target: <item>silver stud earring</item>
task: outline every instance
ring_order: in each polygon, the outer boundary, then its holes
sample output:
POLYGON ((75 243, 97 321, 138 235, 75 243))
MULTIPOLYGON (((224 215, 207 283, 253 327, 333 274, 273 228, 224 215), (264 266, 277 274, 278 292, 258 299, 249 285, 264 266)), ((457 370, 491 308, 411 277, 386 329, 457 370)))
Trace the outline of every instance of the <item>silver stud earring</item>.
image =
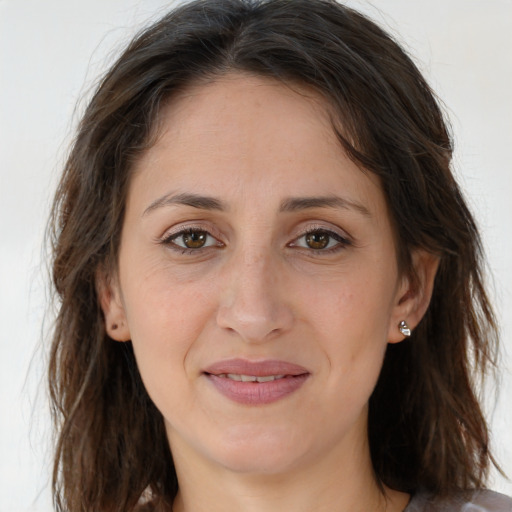
POLYGON ((406 337, 410 337, 411 335, 411 330, 406 322, 407 321, 401 321, 398 326, 400 333, 406 337))

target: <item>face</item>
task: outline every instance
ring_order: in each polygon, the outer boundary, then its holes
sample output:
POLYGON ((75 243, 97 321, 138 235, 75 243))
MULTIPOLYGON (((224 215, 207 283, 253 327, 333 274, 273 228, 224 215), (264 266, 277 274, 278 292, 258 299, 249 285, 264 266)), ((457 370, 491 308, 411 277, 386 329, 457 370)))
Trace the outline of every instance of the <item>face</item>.
POLYGON ((342 150, 331 127, 325 103, 311 91, 293 89, 271 80, 241 75, 230 75, 186 91, 161 113, 161 136, 136 165, 130 187, 122 233, 117 278, 101 299, 110 336, 120 341, 132 340, 138 366, 149 395, 163 415, 174 457, 186 456, 237 471, 274 473, 313 463, 330 453, 349 461, 366 449, 367 402, 379 375, 387 343, 403 339, 396 325, 413 312, 407 280, 399 275, 393 233, 383 193, 376 177, 359 169, 342 150))

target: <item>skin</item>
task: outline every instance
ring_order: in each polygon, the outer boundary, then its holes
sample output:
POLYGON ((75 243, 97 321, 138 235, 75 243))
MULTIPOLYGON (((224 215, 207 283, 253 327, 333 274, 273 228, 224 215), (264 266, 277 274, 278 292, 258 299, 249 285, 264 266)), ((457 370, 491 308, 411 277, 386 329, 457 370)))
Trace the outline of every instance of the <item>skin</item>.
POLYGON ((437 263, 433 257, 419 252, 413 256, 419 284, 412 289, 410 280, 399 272, 392 226, 378 178, 362 171, 343 152, 331 127, 325 102, 313 92, 255 76, 232 74, 187 90, 161 111, 159 140, 136 163, 128 197, 116 276, 100 278, 100 295, 109 335, 120 342, 132 340, 139 370, 148 392, 164 418, 180 486, 174 511, 335 511, 404 510, 409 496, 384 488, 383 494, 374 479, 367 439, 367 405, 381 367, 387 344, 404 340, 397 326, 404 318, 413 329, 427 308, 437 263), (310 372, 306 381, 297 391, 272 403, 254 406, 234 402, 220 393, 204 374, 204 369, 215 362, 235 357, 255 361, 277 359, 300 365, 310 372), (212 202, 178 203, 185 193, 209 197, 222 204, 222 209, 212 208, 212 202), (294 198, 331 198, 335 196, 344 202, 297 206, 294 198), (193 229, 206 241, 202 247, 187 249, 185 229, 193 229), (325 249, 311 248, 316 237, 328 242, 325 249))

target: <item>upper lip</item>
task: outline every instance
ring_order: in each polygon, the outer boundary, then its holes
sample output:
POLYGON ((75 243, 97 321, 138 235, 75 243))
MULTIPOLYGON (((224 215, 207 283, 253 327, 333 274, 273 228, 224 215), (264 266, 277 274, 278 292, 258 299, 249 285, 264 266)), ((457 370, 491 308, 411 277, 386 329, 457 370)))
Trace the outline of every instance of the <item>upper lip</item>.
POLYGON ((295 376, 309 373, 307 369, 299 365, 281 360, 270 360, 252 361, 244 359, 236 358, 216 362, 204 369, 205 373, 216 375, 227 374, 234 374, 255 376, 286 375, 290 375, 295 376))

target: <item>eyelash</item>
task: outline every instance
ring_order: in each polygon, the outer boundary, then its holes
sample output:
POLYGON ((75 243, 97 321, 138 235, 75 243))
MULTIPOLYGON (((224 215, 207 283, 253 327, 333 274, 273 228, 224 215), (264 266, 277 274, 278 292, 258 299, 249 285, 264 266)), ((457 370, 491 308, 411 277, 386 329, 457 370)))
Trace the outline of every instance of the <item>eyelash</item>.
POLYGON ((350 240, 331 230, 320 227, 314 227, 306 230, 292 242, 288 245, 291 247, 299 247, 300 249, 304 249, 313 254, 320 256, 328 254, 332 254, 342 250, 351 244, 350 240), (298 245, 298 241, 308 236, 309 235, 326 235, 329 239, 327 245, 329 245, 333 239, 338 243, 332 247, 319 249, 315 249, 311 247, 303 247, 298 245))
POLYGON ((177 232, 172 233, 165 237, 159 242, 171 249, 184 255, 193 255, 211 248, 218 247, 216 248, 221 248, 225 245, 221 242, 205 228, 197 227, 188 227, 177 232), (206 234, 206 236, 215 239, 216 243, 206 246, 195 248, 189 248, 183 247, 175 243, 175 240, 187 235, 196 235, 199 234, 206 234))
MULTIPOLYGON (((193 255, 214 248, 223 248, 224 244, 218 240, 216 236, 212 235, 207 229, 199 227, 186 227, 188 228, 169 234, 158 242, 183 255, 193 255), (216 240, 216 243, 209 245, 196 248, 189 248, 183 247, 175 243, 175 240, 187 235, 196 235, 203 234, 216 240)), ((302 233, 286 246, 291 247, 295 247, 317 256, 332 254, 342 250, 348 246, 352 245, 352 242, 348 239, 331 230, 320 227, 310 227, 302 233), (328 245, 333 239, 338 243, 333 247, 316 249, 309 247, 298 246, 298 241, 309 235, 325 235, 330 239, 328 245)))

